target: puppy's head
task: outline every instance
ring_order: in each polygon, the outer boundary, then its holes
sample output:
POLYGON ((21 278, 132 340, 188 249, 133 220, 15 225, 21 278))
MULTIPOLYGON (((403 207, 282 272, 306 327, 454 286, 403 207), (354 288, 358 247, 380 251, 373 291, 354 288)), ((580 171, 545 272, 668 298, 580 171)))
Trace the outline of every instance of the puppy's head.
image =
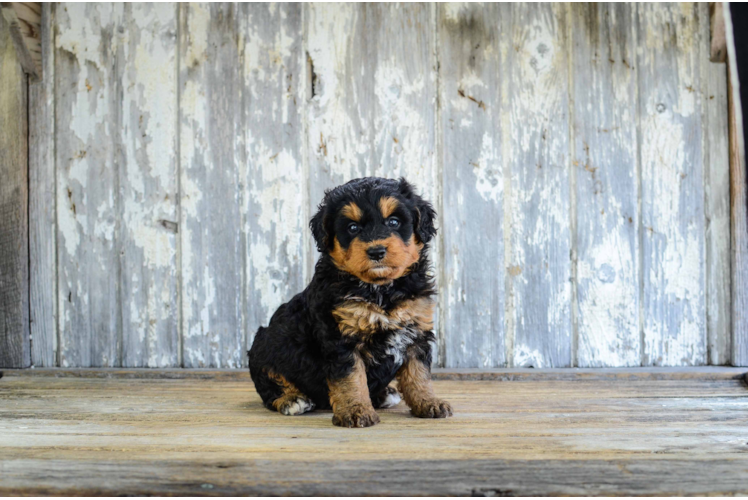
POLYGON ((353 180, 326 193, 316 215, 312 218, 310 225, 319 250, 328 253, 338 268, 355 276, 367 283, 386 284, 408 273, 419 260, 427 244, 436 233, 434 225, 435 212, 430 204, 415 193, 412 186, 404 179, 396 180, 369 177, 353 180))

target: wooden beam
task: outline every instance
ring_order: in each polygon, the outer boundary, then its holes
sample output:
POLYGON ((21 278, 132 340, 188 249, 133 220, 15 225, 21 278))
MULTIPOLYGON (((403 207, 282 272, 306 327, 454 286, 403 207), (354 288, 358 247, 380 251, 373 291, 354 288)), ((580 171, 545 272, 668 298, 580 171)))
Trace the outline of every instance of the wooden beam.
MULTIPOLYGON (((524 381, 629 381, 698 380, 702 381, 721 380, 744 380, 748 374, 745 368, 720 366, 683 367, 590 368, 560 368, 542 369, 520 368, 432 368, 432 380, 489 381, 511 382, 524 381)), ((172 368, 159 369, 145 368, 36 368, 32 370, 11 369, 0 372, 0 377, 25 377, 62 379, 67 378, 102 379, 160 380, 188 380, 251 381, 248 369, 194 369, 172 368)))
POLYGON ((42 79, 41 24, 41 16, 42 8, 39 2, 28 3, 14 2, 0 2, 0 8, 10 28, 12 38, 23 70, 31 77, 31 81, 34 82, 42 79))
POLYGON ((724 2, 709 2, 711 42, 710 49, 710 62, 723 63, 727 61, 727 46, 725 30, 724 11, 724 2))
POLYGON ((28 312, 28 168, 27 79, 20 67, 7 22, 0 18, 0 367, 26 367, 30 365, 30 345, 28 312))
POLYGON ((733 26, 729 8, 724 10, 724 17, 728 58, 728 104, 730 168, 731 238, 732 294, 733 366, 748 366, 748 212, 747 208, 745 148, 739 77, 737 62, 733 26))

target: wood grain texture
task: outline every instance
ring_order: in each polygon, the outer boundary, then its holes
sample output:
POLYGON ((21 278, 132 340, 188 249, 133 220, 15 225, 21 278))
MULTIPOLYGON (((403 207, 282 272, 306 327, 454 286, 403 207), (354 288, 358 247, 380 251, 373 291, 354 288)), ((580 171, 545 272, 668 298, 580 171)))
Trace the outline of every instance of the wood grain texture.
POLYGON ((55 39, 55 105, 58 248, 58 306, 59 360, 60 366, 117 366, 120 361, 120 331, 119 252, 116 237, 119 216, 118 205, 118 159, 114 146, 114 138, 118 130, 118 112, 121 100, 121 74, 117 70, 118 28, 123 14, 122 7, 111 4, 61 4, 56 7, 55 25, 58 35, 55 39))
POLYGON ((443 285, 440 300, 445 311, 441 334, 444 344, 444 367, 492 367, 506 365, 505 324, 505 279, 503 219, 504 193, 504 173, 501 154, 502 135, 500 115, 501 108, 500 59, 502 50, 507 43, 503 24, 496 22, 500 17, 497 4, 439 4, 437 23, 439 61, 440 143, 443 167, 442 196, 443 285))
POLYGON ((704 200, 703 127, 700 65, 708 62, 700 60, 699 44, 705 44, 699 24, 699 10, 696 4, 640 4, 638 8, 637 32, 639 51, 637 61, 639 84, 640 142, 642 216, 643 315, 643 365, 698 365, 707 363, 706 278, 704 200))
POLYGON ((576 202, 577 324, 578 330, 577 367, 636 366, 640 365, 639 297, 638 184, 636 118, 637 113, 635 60, 636 50, 633 26, 635 7, 622 4, 571 4, 571 39, 574 155, 572 167, 576 172, 576 202))
MULTIPOLYGON (((707 363, 715 365, 730 365, 732 348, 731 321, 730 215, 730 196, 729 137, 727 95, 727 65, 707 63, 707 46, 700 43, 699 61, 701 73, 701 85, 704 152, 705 219, 706 227, 706 262, 708 358, 707 363)), ((709 21, 708 6, 699 3, 699 18, 702 39, 706 39, 709 32, 709 21)), ((723 16, 720 3, 719 15, 723 16)))
POLYGON ((505 494, 522 495, 569 494, 745 494, 745 413, 748 408, 748 393, 740 380, 694 378, 674 380, 544 380, 509 382, 473 381, 435 381, 435 391, 455 404, 455 417, 441 420, 413 418, 403 404, 380 412, 381 424, 366 430, 339 430, 331 425, 331 411, 318 411, 295 418, 267 411, 247 380, 140 380, 7 377, 0 380, 0 472, 0 493, 91 494, 361 494, 436 495, 505 494))
POLYGON ((730 106, 730 170, 731 174, 730 187, 732 242, 731 247, 732 259, 732 365, 737 366, 748 366, 748 315, 745 308, 748 304, 746 285, 748 281, 748 226, 748 210, 746 206, 748 198, 746 194, 746 166, 744 149, 740 148, 741 141, 738 137, 741 133, 742 127, 738 123, 736 108, 737 94, 736 90, 731 90, 732 100, 730 106))
POLYGON ((55 86, 54 64, 55 58, 54 23, 55 5, 48 3, 42 5, 41 44, 44 80, 29 85, 29 243, 30 303, 30 332, 33 339, 32 348, 32 364, 37 367, 48 367, 57 366, 57 273, 56 244, 57 232, 56 223, 55 124, 54 110, 55 102, 55 86))
POLYGON ((13 42, 16 49, 16 56, 23 69, 29 76, 31 82, 39 81, 43 77, 42 67, 41 28, 42 2, 0 2, 0 9, 10 31, 13 42))
POLYGON ((27 367, 31 364, 28 305, 29 292, 28 269, 28 120, 27 109, 28 89, 27 78, 20 66, 8 24, 4 19, 0 19, 0 180, 0 262, 0 367, 27 367))
POLYGON ((110 462, 45 460, 27 459, 1 464, 8 486, 0 486, 0 492, 7 496, 88 496, 107 495, 150 496, 365 496, 605 496, 627 495, 666 496, 741 496, 746 494, 744 476, 736 468, 745 466, 744 460, 724 460, 698 461, 665 459, 657 460, 636 459, 623 461, 583 460, 558 461, 548 460, 515 461, 505 460, 465 460, 457 462, 446 460, 370 460, 362 467, 343 461, 308 462, 291 459, 282 462, 261 460, 251 461, 234 460, 202 463, 179 460, 152 462, 110 462), (90 470, 95 470, 108 480, 102 482, 97 475, 91 478, 90 470), (721 479, 717 482, 709 480, 715 476, 721 479))
POLYGON ((177 115, 177 8, 173 3, 135 4, 125 6, 118 32, 123 33, 117 52, 117 68, 120 75, 122 99, 118 115, 120 126, 115 138, 118 170, 118 239, 120 266, 120 298, 122 338, 121 366, 144 367, 179 366, 177 238, 178 226, 177 115))
POLYGON ((556 367, 570 366, 572 361, 570 190, 569 96, 569 70, 566 47, 568 18, 565 5, 507 4, 502 7, 501 18, 511 27, 507 34, 509 43, 502 69, 502 130, 510 131, 502 142, 503 166, 510 174, 509 189, 504 191, 510 200, 505 230, 510 231, 509 292, 510 327, 513 332, 511 366, 556 367))
POLYGON ((241 31, 239 10, 235 4, 195 4, 180 6, 179 80, 180 96, 179 130, 180 158, 180 223, 182 291, 181 306, 183 367, 240 367, 245 356, 244 311, 242 301, 242 275, 245 264, 245 252, 242 246, 242 201, 244 180, 240 176, 239 165, 246 162, 244 138, 242 100, 244 76, 236 67, 240 57, 238 42, 241 31))
POLYGON ((724 6, 724 2, 708 2, 710 23, 710 62, 723 63, 727 61, 727 46, 725 29, 724 6))
MULTIPOLYGON (((249 4, 241 6, 239 52, 242 80, 241 119, 245 160, 239 164, 239 176, 243 186, 242 234, 245 256, 245 315, 246 349, 250 347, 258 326, 267 325, 276 308, 306 287, 309 278, 306 271, 312 248, 309 243, 307 221, 309 217, 306 204, 307 181, 303 161, 305 143, 302 111, 306 96, 306 59, 302 45, 302 6, 298 4, 249 4)), ((247 357, 242 353, 242 367, 247 365, 247 357)))

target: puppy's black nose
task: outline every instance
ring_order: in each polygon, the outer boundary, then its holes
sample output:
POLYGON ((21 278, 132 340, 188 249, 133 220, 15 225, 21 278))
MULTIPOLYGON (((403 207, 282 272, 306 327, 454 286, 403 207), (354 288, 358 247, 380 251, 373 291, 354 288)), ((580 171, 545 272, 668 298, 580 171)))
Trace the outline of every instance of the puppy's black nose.
POLYGON ((374 246, 367 249, 366 252, 370 259, 376 261, 383 259, 386 254, 386 250, 384 246, 378 245, 379 246, 374 246))

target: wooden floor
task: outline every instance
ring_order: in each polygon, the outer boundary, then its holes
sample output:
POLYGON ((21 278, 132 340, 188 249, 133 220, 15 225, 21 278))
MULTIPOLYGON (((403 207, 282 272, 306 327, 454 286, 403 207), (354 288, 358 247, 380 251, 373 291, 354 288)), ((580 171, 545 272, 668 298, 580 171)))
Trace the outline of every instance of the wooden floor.
MULTIPOLYGON (((381 424, 369 429, 343 429, 332 426, 330 411, 289 418, 264 410, 245 373, 230 372, 38 370, 6 373, 0 381, 0 495, 242 494, 389 495, 605 495, 748 494, 748 391, 738 368, 711 368, 688 370, 603 370, 460 372, 457 380, 435 380, 436 391, 454 404, 455 417, 442 420, 413 419, 403 404, 380 412, 381 424)), ((436 373, 436 379, 455 378, 454 374, 436 373)))

